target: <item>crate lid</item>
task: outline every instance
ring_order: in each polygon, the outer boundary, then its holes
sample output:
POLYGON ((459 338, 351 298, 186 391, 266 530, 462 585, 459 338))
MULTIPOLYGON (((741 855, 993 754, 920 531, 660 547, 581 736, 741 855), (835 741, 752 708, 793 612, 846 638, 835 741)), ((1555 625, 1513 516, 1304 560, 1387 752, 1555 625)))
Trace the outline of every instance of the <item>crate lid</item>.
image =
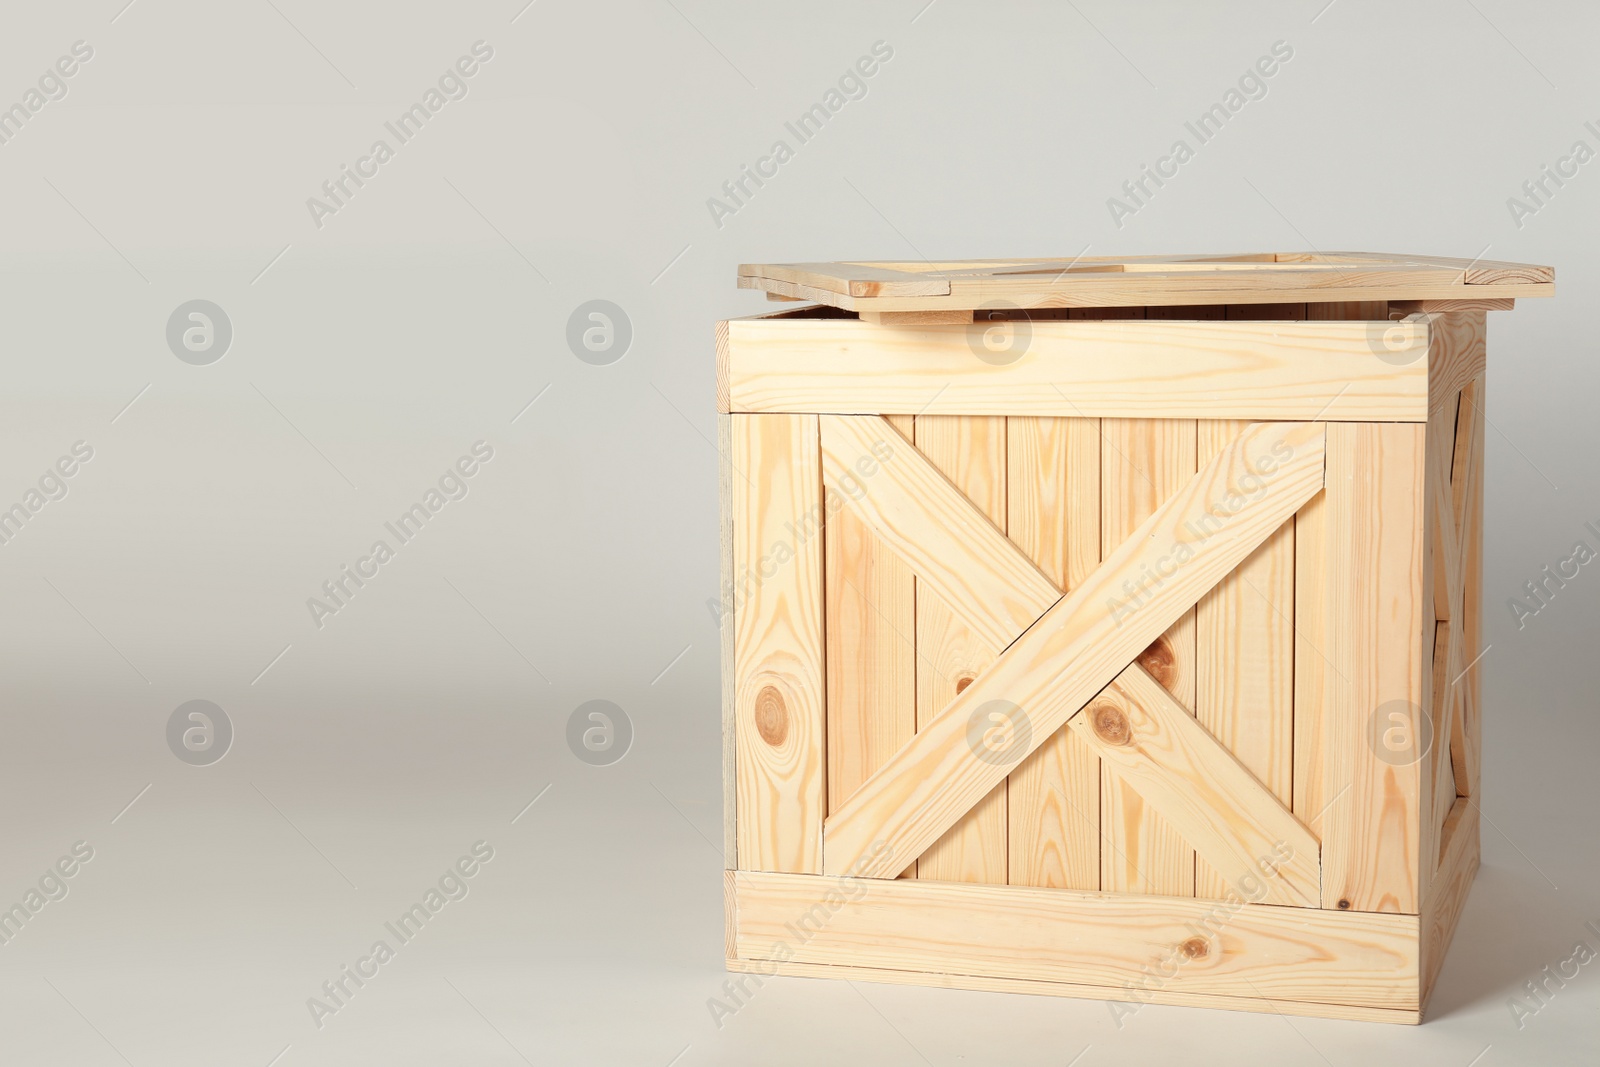
POLYGON ((1554 272, 1552 267, 1499 261, 1355 252, 1276 253, 911 262, 850 262, 740 265, 738 286, 766 291, 771 299, 812 301, 862 313, 959 312, 991 308, 1054 308, 1343 301, 1487 300, 1506 308, 1514 298, 1554 295, 1554 272))

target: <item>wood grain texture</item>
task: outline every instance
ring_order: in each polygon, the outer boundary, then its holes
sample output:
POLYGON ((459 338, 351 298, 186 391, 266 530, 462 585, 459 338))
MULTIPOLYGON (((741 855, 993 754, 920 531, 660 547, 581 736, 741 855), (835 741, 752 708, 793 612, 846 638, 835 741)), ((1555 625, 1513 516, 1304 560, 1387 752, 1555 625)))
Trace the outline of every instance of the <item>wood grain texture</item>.
POLYGON ((924 263, 742 264, 737 284, 792 296, 802 286, 823 302, 865 313, 941 309, 976 309, 1001 300, 1010 307, 1032 308, 1265 303, 1306 301, 1413 300, 1553 295, 1553 271, 1547 267, 1371 253, 1311 253, 1258 256, 1112 257, 924 263))
POLYGON ((739 278, 773 279, 803 285, 824 291, 852 297, 936 296, 950 293, 949 280, 934 273, 910 272, 879 264, 855 263, 802 263, 796 264, 761 265, 744 264, 739 267, 739 278))
MULTIPOLYGON (((1098 419, 1008 419, 1008 535, 1064 592, 1081 584, 1100 564, 1100 436, 1098 419)), ((1086 890, 1100 889, 1099 759, 1068 727, 1061 727, 1015 768, 1007 779, 1008 831, 1008 880, 1011 884, 1086 890)))
POLYGON ((734 870, 724 869, 724 922, 725 954, 727 958, 733 958, 737 952, 737 895, 734 870))
POLYGON ((1418 1007, 1418 918, 1394 915, 1334 915, 1317 910, 1253 904, 1003 886, 965 885, 904 880, 886 881, 754 873, 735 872, 737 903, 736 956, 742 958, 1097 985, 1257 997, 1269 990, 1282 999, 1413 1010, 1418 1007))
POLYGON ((1420 884, 1420 765, 1413 747, 1380 751, 1391 712, 1414 725, 1423 714, 1424 639, 1431 639, 1423 588, 1425 426, 1410 424, 1329 424, 1326 473, 1328 557, 1325 608, 1330 669, 1325 676, 1327 728, 1325 787, 1330 798, 1322 823, 1323 907, 1342 910, 1417 913, 1420 884))
POLYGON ((816 417, 803 415, 735 415, 732 430, 733 490, 735 583, 745 592, 735 611, 735 671, 737 856, 741 869, 807 873, 821 870, 821 825, 825 811, 824 676, 821 465, 816 417))
POLYGON ((726 870, 737 867, 736 714, 736 691, 734 565, 734 533, 735 519, 733 479, 738 476, 733 469, 733 416, 719 413, 717 420, 719 463, 719 598, 715 605, 719 635, 721 724, 723 861, 726 870))
POLYGON ((879 312, 863 311, 860 317, 864 321, 883 326, 942 325, 964 325, 974 322, 974 312, 970 310, 929 310, 925 311, 893 311, 879 312))
MULTIPOLYGON (((1325 492, 1316 494, 1294 517, 1294 816, 1322 841, 1322 812, 1329 800, 1323 777, 1326 767, 1326 694, 1328 690, 1328 573, 1328 523, 1325 492)), ((1388 301, 1347 301, 1334 304, 1306 303, 1306 317, 1310 320, 1365 320, 1369 322, 1388 322, 1390 305, 1388 301)))
POLYGON ((1017 344, 1010 363, 981 359, 983 325, 885 328, 849 319, 756 318, 729 321, 731 403, 733 411, 1095 417, 1289 419, 1420 421, 1425 418, 1428 380, 1426 324, 1390 324, 1395 351, 1382 360, 1373 351, 1373 325, 1349 321, 1289 322, 1120 320, 1098 321, 1044 319, 1027 323, 1027 342, 1017 344))
MULTIPOLYGON (((1196 613, 1196 695, 1193 707, 1200 723, 1283 805, 1292 805, 1294 757, 1294 522, 1291 518, 1198 602, 1196 613)), ((1197 456, 1207 462, 1245 427, 1233 421, 1203 420, 1197 426, 1197 456)), ((1234 881, 1199 856, 1195 871, 1195 896, 1221 899, 1234 881)))
POLYGON ((1320 841, 1323 835, 1322 817, 1328 798, 1325 782, 1328 676, 1331 666, 1327 649, 1327 598, 1336 593, 1329 588, 1327 569, 1329 552, 1325 492, 1317 493, 1294 517, 1294 646, 1293 650, 1294 720, 1293 812, 1320 841))
POLYGON ((1107 774, 1129 787, 1168 823, 1220 880, 1212 899, 1235 898, 1302 907, 1320 906, 1318 842, 1269 789, 1137 663, 1122 672, 1068 726, 1099 754, 1107 774))
POLYGON ((1467 797, 1457 799, 1445 821, 1439 871, 1422 906, 1420 921, 1420 950, 1421 1004, 1427 1005, 1451 943, 1480 861, 1479 812, 1475 803, 1467 797))
POLYGON ((730 347, 728 322, 724 320, 715 323, 714 336, 716 360, 715 367, 715 393, 716 411, 722 414, 731 413, 731 399, 729 391, 729 359, 730 347))
MULTIPOLYGON (((1103 555, 1107 557, 1163 504, 1192 482, 1196 468, 1196 423, 1191 420, 1148 420, 1102 419, 1101 538, 1103 555)), ((1101 763, 1101 886, 1102 890, 1187 896, 1194 896, 1195 851, 1125 779, 1101 763)), ((1142 660, 1185 709, 1195 705, 1195 617, 1193 609, 1186 611, 1141 653, 1142 660)))
POLYGON ((896 857, 919 855, 1095 694, 1303 504, 1322 484, 1324 427, 1319 424, 1261 424, 1252 427, 1133 532, 1080 587, 1064 597, 1020 637, 983 674, 864 784, 844 807, 830 816, 825 829, 824 871, 886 878, 896 857), (968 725, 996 701, 1006 701, 1022 739, 1001 761, 982 758, 968 740, 968 725), (1241 500, 1219 528, 1197 537, 1190 525, 1231 506, 1238 486, 1252 471, 1269 474, 1266 494, 1241 500))
POLYGON ((1333 302, 1308 302, 1306 306, 1306 319, 1314 321, 1345 320, 1359 320, 1383 322, 1389 319, 1389 304, 1387 300, 1333 302))
POLYGON ((1460 689, 1455 683, 1467 665, 1458 624, 1463 608, 1462 556, 1458 532, 1457 503, 1452 485, 1459 403, 1459 397, 1434 411, 1427 425, 1427 543, 1430 548, 1425 586, 1431 590, 1432 614, 1437 623, 1425 649, 1431 656, 1431 670, 1425 673, 1425 706, 1429 711, 1433 737, 1421 763, 1421 894, 1425 897, 1439 857, 1440 831, 1456 797, 1451 753, 1455 724, 1459 717, 1460 689))
MULTIPOLYGON (((1001 532, 1007 520, 1006 419, 1000 418, 946 416, 920 416, 915 419, 916 449, 1001 532)), ((916 716, 919 729, 932 721, 943 707, 994 661, 1005 645, 973 629, 932 590, 919 587, 916 599, 916 716)), ((917 858, 917 877, 942 881, 1004 884, 1007 879, 1007 792, 1003 780, 917 858)), ((1041 596, 1037 603, 1053 602, 1060 594, 1053 584, 1047 596, 1041 596)))
MULTIPOLYGON (((865 779, 916 732, 915 592, 912 571, 840 500, 830 500, 825 535, 828 810, 837 809, 865 779)), ((897 416, 905 425, 894 427, 906 436, 898 447, 910 448, 911 419, 897 416)))
POLYGON ((963 619, 972 632, 998 652, 1060 597, 1059 591, 983 512, 880 417, 821 416, 823 475, 829 486, 917 576, 919 590, 930 590, 963 619))
POLYGON ((1483 473, 1485 420, 1481 409, 1485 379, 1479 377, 1463 390, 1459 407, 1452 481, 1459 505, 1456 511, 1460 536, 1462 590, 1460 647, 1467 662, 1452 683, 1461 689, 1457 706, 1460 717, 1452 737, 1451 756, 1458 795, 1477 797, 1481 773, 1481 702, 1480 665, 1484 648, 1481 627, 1483 516, 1485 482, 1483 473))
POLYGON ((1427 352, 1429 411, 1431 415, 1447 407, 1453 414, 1460 391, 1473 380, 1483 375, 1486 363, 1485 314, 1481 311, 1459 311, 1453 312, 1424 314, 1419 317, 1426 324, 1429 340, 1427 352))
POLYGON ((1274 999, 1251 996, 1216 995, 1151 988, 1150 984, 1114 986, 934 973, 925 971, 730 958, 726 962, 727 971, 784 976, 1035 995, 1120 1002, 1131 1006, 1143 1003, 1368 1022, 1411 1025, 1421 1023, 1421 1011, 1274 999))

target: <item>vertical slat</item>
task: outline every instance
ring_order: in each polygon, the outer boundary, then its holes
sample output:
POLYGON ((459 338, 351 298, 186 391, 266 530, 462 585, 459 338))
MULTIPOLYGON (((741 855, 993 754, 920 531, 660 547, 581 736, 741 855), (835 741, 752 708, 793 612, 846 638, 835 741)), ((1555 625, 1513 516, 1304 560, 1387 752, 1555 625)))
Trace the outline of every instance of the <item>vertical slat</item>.
MULTIPOLYGON (((1328 589, 1327 566, 1326 495, 1319 494, 1300 510, 1295 519, 1295 602, 1293 811, 1320 840, 1322 833, 1322 815, 1329 796, 1325 785, 1326 705, 1329 663, 1327 652, 1326 614, 1328 589)), ((1315 321, 1342 320, 1388 321, 1388 301, 1354 301, 1306 303, 1306 319, 1315 321)))
POLYGON ((733 419, 734 585, 740 597, 735 619, 738 869, 798 873, 821 873, 821 827, 825 812, 823 559, 821 476, 817 417, 813 415, 734 415, 733 419))
POLYGON ((1481 625, 1482 581, 1482 533, 1484 490, 1484 419, 1481 406, 1484 400, 1484 377, 1477 378, 1463 389, 1458 414, 1457 445, 1453 480, 1464 486, 1463 501, 1457 510, 1463 587, 1461 643, 1465 675, 1455 683, 1460 690, 1457 707, 1460 719, 1452 736, 1451 756, 1458 795, 1476 797, 1481 769, 1481 693, 1478 661, 1483 651, 1481 625))
POLYGON ((1322 816, 1328 797, 1325 782, 1326 706, 1329 664, 1327 631, 1328 553, 1326 492, 1317 494, 1297 513, 1294 523, 1294 729, 1293 811, 1320 841, 1323 835, 1322 816))
MULTIPOLYGON (((733 458, 733 416, 719 413, 717 420, 719 463, 719 595, 716 605, 720 647, 720 686, 722 721, 723 855, 725 870, 737 868, 735 658, 734 534, 733 458)), ((720 352, 726 335, 725 324, 719 323, 718 341, 720 352)))
MULTIPOLYGON (((1292 802, 1293 742, 1293 695, 1294 525, 1291 521, 1280 528, 1198 602, 1196 613, 1196 713, 1201 723, 1272 793, 1287 806, 1292 802)), ((1249 423, 1240 421, 1202 420, 1197 429, 1197 461, 1202 467, 1222 451, 1249 423)), ((1203 858, 1196 857, 1195 895, 1219 900, 1241 891, 1227 883, 1203 858)), ((1248 500, 1252 486, 1240 486, 1241 495, 1248 500)))
MULTIPOLYGON (((1196 471, 1196 422, 1187 420, 1102 419, 1101 538, 1102 556, 1116 549, 1164 500, 1190 482, 1196 471)), ((1130 786, 1101 768, 1101 887, 1103 891, 1192 896, 1194 891, 1194 852, 1130 786)), ((1194 704, 1195 611, 1189 610, 1139 657, 1139 661, 1182 705, 1192 711, 1194 704)))
POLYGON ((1381 735, 1374 737, 1374 722, 1387 706, 1418 719, 1425 704, 1423 642, 1432 637, 1423 592, 1425 425, 1334 423, 1328 425, 1326 481, 1328 531, 1327 618, 1329 657, 1325 788, 1331 798, 1323 818, 1323 906, 1328 909, 1417 913, 1419 902, 1420 763, 1380 757, 1381 735))
MULTIPOLYGON (((915 588, 912 570, 848 508, 829 504, 825 536, 827 683, 827 776, 828 810, 836 810, 890 755, 914 735, 916 728, 915 588)), ((911 449, 912 418, 892 415, 888 419, 906 438, 892 445, 911 449)))
MULTIPOLYGON (((1006 523, 1006 420, 1002 417, 922 416, 915 419, 915 446, 1003 531, 1006 523)), ((940 599, 918 584, 916 610, 917 676, 916 685, 918 728, 934 717, 1001 652, 976 636, 940 599)), ((917 876, 922 879, 1003 884, 1006 880, 1006 789, 1004 781, 917 859, 917 876)))
MULTIPOLYGON (((1078 586, 1100 562, 1100 456, 1099 419, 1015 417, 1007 424, 1007 532, 1012 541, 1025 551, 1064 592, 1078 586)), ((1087 890, 1100 889, 1099 759, 1078 734, 1063 726, 1012 772, 1007 781, 1008 877, 1009 884, 1087 890)))

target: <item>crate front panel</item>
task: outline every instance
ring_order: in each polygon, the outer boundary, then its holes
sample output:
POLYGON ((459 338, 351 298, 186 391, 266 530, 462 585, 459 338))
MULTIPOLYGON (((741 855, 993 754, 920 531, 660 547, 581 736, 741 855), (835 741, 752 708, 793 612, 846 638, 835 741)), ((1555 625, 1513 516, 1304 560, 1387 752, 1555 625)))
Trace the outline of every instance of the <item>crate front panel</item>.
MULTIPOLYGON (((994 529, 1029 558, 1061 593, 1082 583, 1134 528, 1194 476, 1202 436, 1210 460, 1245 427, 1216 421, 922 416, 884 444, 914 450, 951 482, 994 529)), ((935 880, 1209 897, 1254 896, 1259 888, 1230 886, 1116 766, 1103 768, 1093 745, 1063 725, 916 860, 916 877, 935 880)), ((992 663, 1002 649, 976 632, 838 497, 825 508, 838 535, 825 538, 828 687, 828 795, 830 812, 992 663)), ((1292 806, 1293 722, 1294 518, 1290 519, 1138 656, 1138 662, 1286 809, 1292 806)))
MULTIPOLYGON (((853 870, 830 867, 827 832, 861 789, 974 685, 993 677, 1036 620, 1094 577, 1139 526, 1183 496, 1252 427, 1249 418, 1172 418, 934 411, 847 415, 741 412, 729 419, 734 550, 725 583, 735 588, 733 715, 738 869, 776 874, 851 875, 952 883, 1227 902, 1257 901, 1323 912, 1420 914, 1436 946, 1446 943, 1476 860, 1476 824, 1465 802, 1477 778, 1477 685, 1462 650, 1476 642, 1481 494, 1482 313, 1436 317, 1460 325, 1454 348, 1477 348, 1478 363, 1440 352, 1442 321, 1421 328, 1429 352, 1399 421, 1317 421, 1317 482, 1206 582, 1075 717, 1051 730, 917 851, 877 857, 855 842, 853 870), (1373 747, 1374 709, 1391 701, 1419 710, 1438 743, 1409 764, 1373 747), (1114 742, 1130 725, 1141 741, 1135 756, 1097 731, 1106 724, 1114 742), (757 659, 768 685, 747 681, 757 659), (1449 359, 1458 383, 1440 388, 1449 359)), ((835 955, 811 962, 942 970, 937 957, 876 963, 846 939, 835 955)), ((1132 571, 1123 598, 1149 596, 1160 583, 1132 571)), ((986 965, 969 973, 1005 978, 1006 968, 986 965)))

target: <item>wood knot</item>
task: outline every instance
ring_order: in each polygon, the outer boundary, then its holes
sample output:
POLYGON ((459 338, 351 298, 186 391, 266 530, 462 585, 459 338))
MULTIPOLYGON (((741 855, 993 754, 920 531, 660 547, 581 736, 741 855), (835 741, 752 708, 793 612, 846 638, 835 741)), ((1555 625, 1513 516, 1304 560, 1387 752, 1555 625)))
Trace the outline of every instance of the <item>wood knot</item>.
POLYGON ((1336 903, 1339 910, 1349 910, 1351 906, 1349 899, 1341 899, 1336 903))
POLYGON ((970 675, 964 675, 957 679, 955 686, 955 690, 958 695, 971 685, 975 679, 970 675))
POLYGON ((1198 937, 1192 937, 1182 943, 1179 947, 1179 951, 1184 958, 1191 961, 1203 959, 1209 954, 1209 944, 1205 939, 1198 937))
POLYGON ((1177 663, 1175 653, 1167 637, 1163 635, 1151 643, 1137 658, 1137 662, 1164 688, 1170 689, 1177 679, 1177 663))
POLYGON ((1099 703, 1089 709, 1090 721, 1095 734, 1104 742, 1109 745, 1119 746, 1128 744, 1131 740, 1131 728, 1126 716, 1119 707, 1108 703, 1099 703))
POLYGON ((769 685, 762 688, 758 693, 755 701, 754 720, 757 731, 764 741, 774 747, 782 745, 787 736, 789 721, 788 713, 782 696, 775 687, 769 685))

